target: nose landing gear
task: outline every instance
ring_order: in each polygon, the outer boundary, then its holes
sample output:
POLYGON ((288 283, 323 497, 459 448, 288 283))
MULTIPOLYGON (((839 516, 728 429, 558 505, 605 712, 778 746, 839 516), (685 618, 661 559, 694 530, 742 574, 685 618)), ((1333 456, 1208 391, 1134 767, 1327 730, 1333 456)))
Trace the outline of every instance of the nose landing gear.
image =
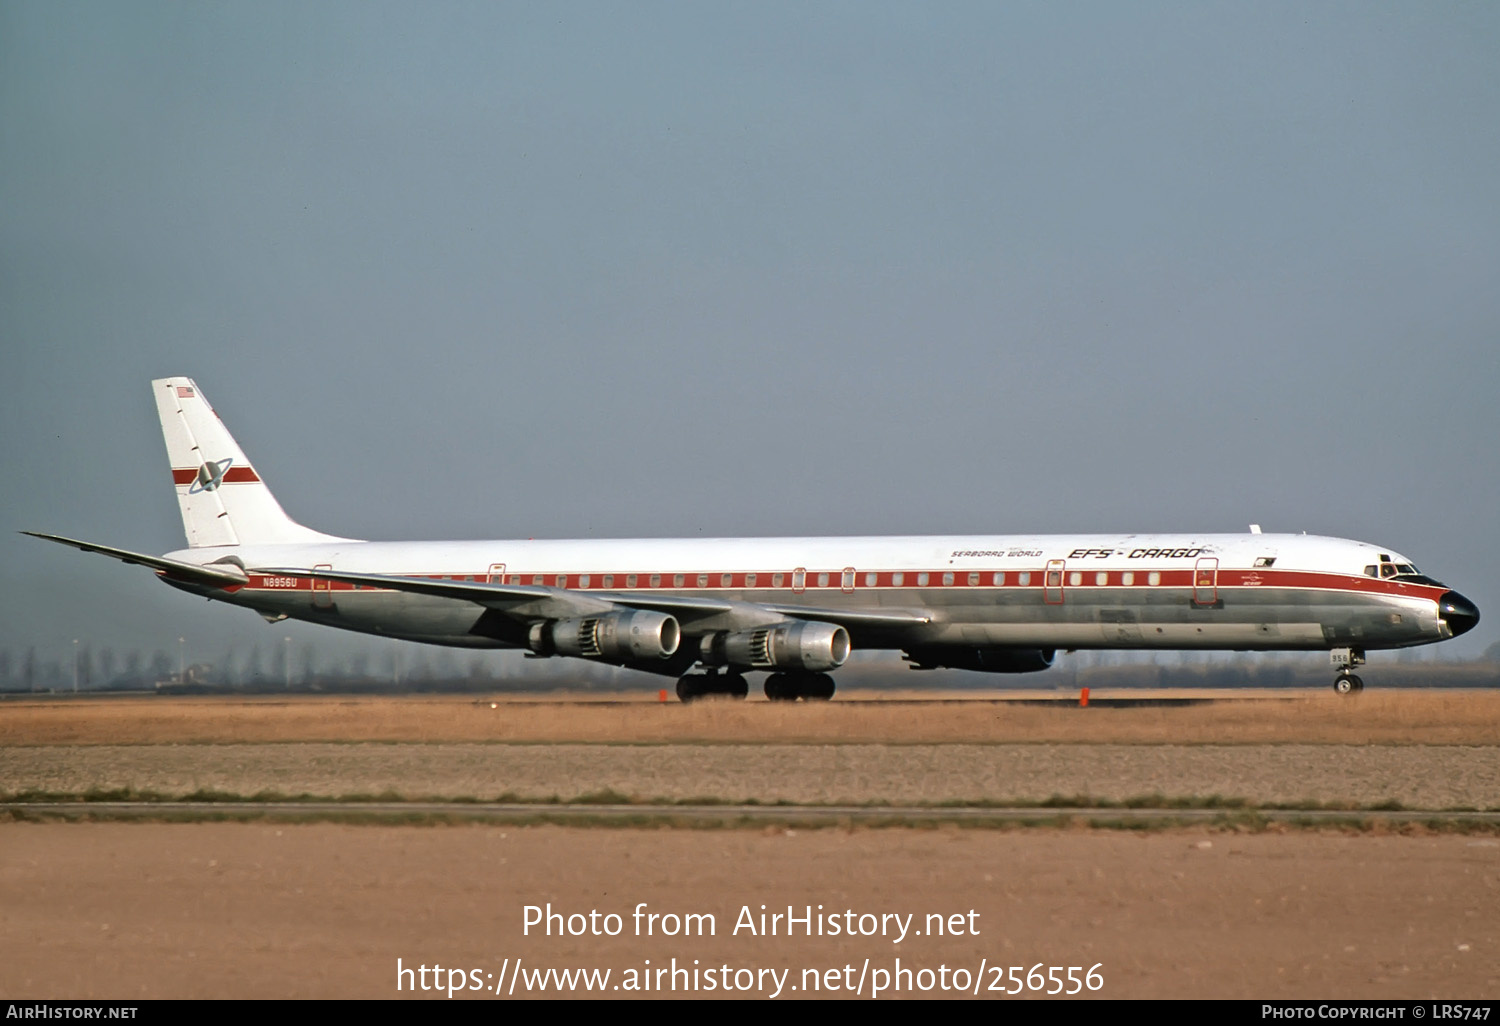
POLYGON ((1339 669, 1333 685, 1334 692, 1343 695, 1352 694, 1363 690, 1364 684, 1360 677, 1351 672, 1352 668, 1364 664, 1366 660, 1362 649, 1345 647, 1332 649, 1330 653, 1331 662, 1339 669))

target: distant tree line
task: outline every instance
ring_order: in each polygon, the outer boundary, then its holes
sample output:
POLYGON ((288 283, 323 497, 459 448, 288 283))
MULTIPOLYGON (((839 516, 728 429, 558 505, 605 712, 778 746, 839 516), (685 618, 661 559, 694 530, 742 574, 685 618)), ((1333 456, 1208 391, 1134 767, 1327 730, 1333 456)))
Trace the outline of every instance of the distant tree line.
MULTIPOLYGON (((66 656, 39 657, 34 646, 18 652, 0 648, 0 692, 137 691, 467 691, 577 689, 610 691, 673 688, 672 679, 576 660, 529 660, 516 653, 474 652, 407 644, 320 660, 312 644, 253 646, 247 651, 228 650, 213 661, 187 661, 186 652, 99 649, 80 643, 66 656)), ((1201 687, 1315 687, 1330 684, 1334 670, 1315 653, 1254 657, 1231 653, 1081 651, 1059 655, 1053 668, 1035 674, 999 675, 954 671, 914 672, 892 655, 851 660, 837 675, 841 687, 944 688, 1201 687)), ((1364 674, 1372 685, 1500 687, 1500 645, 1497 641, 1476 661, 1440 661, 1417 649, 1375 654, 1364 674)))

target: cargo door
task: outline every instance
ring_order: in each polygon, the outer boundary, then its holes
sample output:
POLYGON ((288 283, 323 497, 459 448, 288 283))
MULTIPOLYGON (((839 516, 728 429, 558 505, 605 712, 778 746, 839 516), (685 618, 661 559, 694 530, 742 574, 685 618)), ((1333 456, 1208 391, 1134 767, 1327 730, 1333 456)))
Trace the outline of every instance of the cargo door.
POLYGON ((1217 581, 1218 559, 1211 557, 1197 559, 1193 581, 1193 601, 1196 606, 1214 606, 1217 602, 1217 581))
MULTIPOLYGON (((325 578, 314 578, 312 583, 313 601, 314 608, 323 609, 328 609, 333 607, 332 589, 333 582, 325 578)), ((332 572, 332 564, 319 564, 313 568, 316 570, 332 572)))

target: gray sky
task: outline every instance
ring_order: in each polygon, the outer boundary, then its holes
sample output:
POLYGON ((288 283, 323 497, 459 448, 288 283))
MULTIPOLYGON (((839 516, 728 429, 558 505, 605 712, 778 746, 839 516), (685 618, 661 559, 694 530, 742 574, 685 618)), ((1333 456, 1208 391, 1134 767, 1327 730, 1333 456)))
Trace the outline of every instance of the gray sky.
POLYGON ((1495 544, 1500 222, 1500 5, 1485 3, 423 3, 0 3, 0 641, 60 657, 71 645, 190 644, 203 656, 292 634, 337 649, 332 632, 277 626, 161 588, 145 572, 15 535, 31 528, 157 552, 184 545, 148 381, 171 373, 194 376, 292 516, 316 528, 362 538, 1204 530, 1307 530, 1392 546, 1473 599, 1487 616, 1475 633, 1439 650, 1473 656, 1498 637, 1500 554, 1495 544))

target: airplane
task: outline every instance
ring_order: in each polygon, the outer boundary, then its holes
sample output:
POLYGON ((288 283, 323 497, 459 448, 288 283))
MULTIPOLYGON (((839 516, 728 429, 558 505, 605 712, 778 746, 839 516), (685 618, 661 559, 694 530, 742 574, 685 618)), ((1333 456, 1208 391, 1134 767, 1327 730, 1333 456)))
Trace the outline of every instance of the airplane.
POLYGON ((368 634, 456 647, 520 649, 535 657, 572 657, 675 677, 683 702, 709 695, 747 696, 746 673, 765 671, 764 694, 774 701, 831 699, 834 672, 855 649, 899 650, 914 669, 954 668, 1005 674, 1043 671, 1059 649, 1329 651, 1338 694, 1360 692, 1365 651, 1423 645, 1459 636, 1476 627, 1480 612, 1466 597, 1421 573, 1406 556, 1365 542, 1290 534, 1164 534, 401 542, 360 541, 317 532, 290 519, 192 379, 172 376, 152 382, 189 547, 155 556, 35 531, 23 533, 147 567, 169 585, 195 595, 255 610, 271 624, 290 618, 368 634))

